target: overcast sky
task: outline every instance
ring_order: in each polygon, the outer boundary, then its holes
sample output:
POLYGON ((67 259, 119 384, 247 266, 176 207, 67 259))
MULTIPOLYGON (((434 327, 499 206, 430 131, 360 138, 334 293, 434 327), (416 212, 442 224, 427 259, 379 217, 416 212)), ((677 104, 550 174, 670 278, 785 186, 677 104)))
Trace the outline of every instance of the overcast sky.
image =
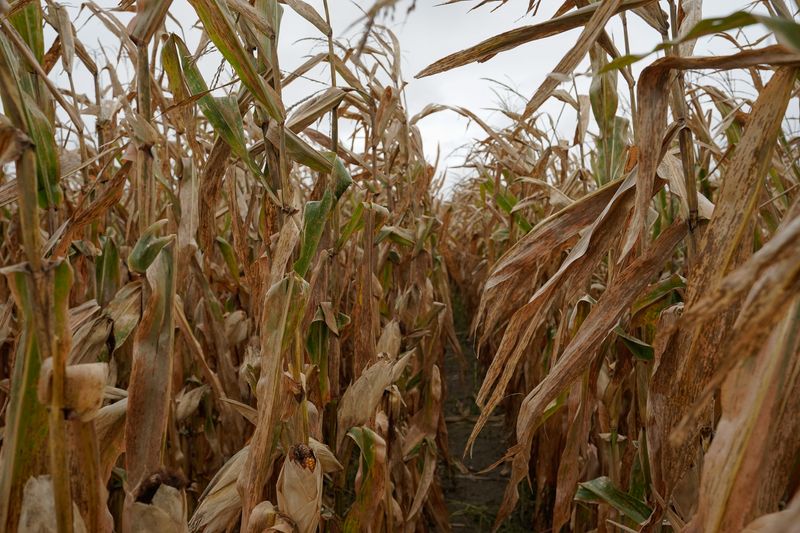
MULTIPOLYGON (((499 55, 485 63, 473 64, 417 81, 413 76, 433 61, 509 29, 547 20, 562 2, 545 1, 535 18, 524 12, 529 0, 511 0, 497 11, 488 6, 470 12, 477 0, 439 6, 437 0, 417 0, 415 9, 408 13, 409 1, 400 2, 396 10, 381 17, 378 22, 392 28, 402 45, 402 70, 407 82, 406 99, 410 114, 414 114, 431 102, 468 107, 493 126, 503 126, 508 120, 496 110, 501 98, 509 95, 497 82, 509 85, 528 98, 577 39, 580 29, 524 45, 499 55)), ((439 171, 450 171, 450 182, 463 172, 456 169, 463 161, 463 150, 458 149, 483 135, 480 128, 454 113, 444 112, 425 117, 419 124, 425 144, 426 156, 432 162, 438 149, 442 150, 439 171)), ((287 7, 282 24, 279 49, 282 69, 289 72, 301 64, 308 55, 324 50, 310 39, 321 35, 317 30, 287 7)), ((363 27, 358 21, 374 0, 329 0, 335 37, 357 40, 363 27)), ((116 44, 98 21, 91 19, 87 9, 75 20, 79 37, 89 49, 97 50, 104 45, 107 54, 113 58, 116 44)), ((631 52, 647 52, 657 44, 659 35, 636 16, 628 15, 631 52)), ((200 33, 190 30, 197 18, 186 0, 174 0, 170 12, 181 24, 186 34, 190 50, 194 50, 200 33)), ((748 7, 752 2, 736 0, 704 0, 703 5, 704 17, 722 16, 748 7)), ((568 135, 574 127, 574 118, 561 102, 552 98, 541 108, 555 119, 560 116, 559 130, 568 135)), ((287 88, 285 99, 289 105, 324 87, 309 80, 301 80, 287 88)), ((719 38, 710 38, 699 44, 696 53, 729 53, 733 51, 731 44, 719 38)), ((623 49, 622 31, 618 16, 607 27, 618 48, 623 49)), ((310 77, 326 81, 329 75, 322 67, 310 72, 310 77)), ((201 64, 209 82, 217 65, 206 63, 201 64)), ((589 81, 588 76, 577 79, 578 90, 585 94, 589 81)), ((323 0, 305 0, 323 13, 323 0)), ((119 73, 124 82, 133 73, 122 69, 119 73)), ((103 7, 114 7, 117 2, 97 1, 103 7)), ((520 109, 525 103, 517 98, 510 102, 520 109)), ((748 33, 754 37, 764 33, 759 27, 748 33)), ((178 27, 169 20, 167 28, 174 32, 178 27)), ((129 21, 130 15, 121 13, 118 18, 129 21)), ((639 63, 643 66, 651 62, 651 58, 639 63)), ((82 91, 92 94, 88 84, 82 91)), ((73 5, 76 16, 78 5, 73 5)))

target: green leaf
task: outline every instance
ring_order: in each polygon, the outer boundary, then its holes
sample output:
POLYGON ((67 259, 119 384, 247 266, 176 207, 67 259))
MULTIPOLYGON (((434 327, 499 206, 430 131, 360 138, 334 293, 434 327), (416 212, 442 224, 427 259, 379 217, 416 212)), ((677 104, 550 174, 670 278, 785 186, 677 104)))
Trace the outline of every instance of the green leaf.
POLYGON ((115 345, 115 350, 122 346, 136 327, 141 317, 142 307, 142 282, 138 280, 127 284, 120 289, 106 307, 106 311, 113 324, 113 330, 115 345))
POLYGON ((704 19, 696 24, 688 34, 678 41, 682 42, 703 36, 741 28, 760 23, 776 34, 780 41, 800 51, 800 25, 791 20, 781 17, 762 16, 742 11, 724 17, 704 19))
POLYGON ((587 482, 580 483, 575 496, 575 500, 593 503, 607 503, 624 515, 640 525, 644 524, 648 519, 652 513, 652 509, 643 502, 617 489, 608 477, 603 476, 587 482))
POLYGON ((54 206, 60 203, 62 195, 58 184, 60 175, 58 152, 52 123, 40 108, 33 96, 35 89, 28 83, 29 79, 24 75, 10 44, 4 37, 0 35, 0 94, 4 111, 13 125, 27 135, 35 147, 33 151, 36 161, 36 185, 38 204, 42 207, 54 206))
POLYGON ((328 368, 328 348, 329 330, 319 309, 310 325, 308 333, 306 337, 306 349, 309 355, 311 362, 319 367, 320 390, 321 396, 325 399, 329 398, 329 393, 327 380, 328 368))
POLYGON ((685 288, 686 284, 686 280, 678 274, 673 275, 653 285, 648 292, 637 300, 633 305, 631 309, 631 316, 634 316, 642 310, 675 291, 685 288))
POLYGON ((356 232, 364 228, 364 211, 368 210, 373 212, 373 227, 377 230, 381 228, 384 222, 388 219, 389 213, 387 209, 379 204, 364 202, 359 202, 354 209, 349 219, 345 225, 341 230, 339 238, 336 244, 336 250, 340 250, 351 236, 356 232))
POLYGON ((654 358, 654 350, 652 346, 626 333, 621 327, 617 326, 614 330, 614 332, 622 341, 628 349, 636 358, 647 361, 652 361, 654 358))
POLYGON ((361 483, 354 502, 346 517, 343 529, 344 533, 356 533, 368 529, 367 525, 371 522, 371 513, 375 508, 376 503, 381 499, 380 493, 376 494, 378 487, 383 487, 382 477, 386 474, 385 467, 386 444, 383 438, 372 430, 366 427, 352 427, 347 434, 356 444, 360 451, 359 464, 359 471, 361 483))
POLYGON ((353 427, 346 433, 357 445, 361 453, 361 457, 364 461, 365 464, 368 470, 373 467, 375 459, 375 444, 376 438, 379 438, 372 430, 366 427, 353 427))
POLYGON ((175 239, 174 235, 159 237, 156 235, 169 223, 165 218, 154 223, 149 227, 145 231, 136 242, 128 257, 128 267, 131 271, 143 274, 153 262, 164 247, 175 239))
POLYGON ((330 334, 338 335, 342 328, 349 324, 350 318, 343 313, 339 313, 335 316, 330 302, 322 302, 319 306, 311 323, 306 338, 306 349, 313 364, 317 365, 319 373, 320 394, 324 405, 330 401, 330 391, 328 355, 330 334))
POLYGON ((612 129, 618 106, 617 75, 616 71, 608 72, 603 72, 603 67, 607 64, 605 51, 592 49, 590 53, 592 68, 594 72, 589 92, 592 111, 602 133, 612 129))
POLYGON ((42 3, 38 2, 31 2, 9 17, 10 22, 20 35, 32 52, 37 61, 42 64, 44 56, 44 25, 42 11, 42 3))
POLYGON ((513 194, 509 193, 503 193, 499 192, 495 194, 495 200, 498 206, 509 215, 512 211, 513 207, 517 204, 518 200, 513 194))
POLYGON ((326 190, 321 201, 307 201, 304 211, 302 241, 300 255, 294 266, 294 270, 301 276, 305 276, 307 272, 311 262, 315 255, 330 212, 333 204, 333 194, 328 190, 326 190))
POLYGON ((343 163, 339 157, 333 156, 333 164, 332 175, 334 179, 334 191, 335 199, 338 201, 341 197, 352 184, 353 182, 352 178, 343 163))
POLYGON ((414 246, 414 236, 407 229, 396 226, 386 226, 381 229, 376 240, 376 244, 381 242, 387 238, 391 241, 397 244, 407 246, 414 246))
POLYGON ((528 233, 533 229, 533 225, 524 217, 519 213, 515 213, 511 216, 513 216, 514 220, 523 232, 524 233, 528 233))
POLYGON ((252 172, 259 178, 263 178, 263 174, 247 149, 243 126, 243 122, 236 97, 231 96, 215 97, 210 94, 208 87, 202 76, 194 58, 190 54, 184 42, 176 34, 171 34, 164 46, 161 57, 168 75, 171 90, 181 92, 184 85, 192 96, 197 98, 198 107, 217 133, 230 147, 234 154, 241 158, 252 172), (175 57, 179 58, 180 68, 177 68, 175 57))
POLYGON ((216 237, 216 241, 224 260, 236 284, 238 285, 240 281, 240 277, 238 261, 235 254, 232 246, 223 237, 216 237))
POLYGON ((365 202, 358 202, 354 208, 347 222, 340 232, 339 238, 336 244, 336 249, 339 250, 343 247, 344 243, 357 231, 363 228, 363 215, 365 207, 365 202))
POLYGON ((101 306, 107 305, 113 298, 119 288, 121 279, 120 274, 120 258, 118 249, 112 237, 108 236, 104 239, 102 252, 97 261, 95 267, 96 287, 96 299, 101 306))
POLYGON ((305 275, 316 253, 322 235, 333 207, 352 183, 352 179, 341 160, 336 156, 331 154, 330 158, 332 162, 332 181, 321 200, 307 202, 304 211, 304 222, 300 255, 294 266, 294 270, 301 276, 305 275))
POLYGON ((60 165, 54 130, 51 123, 38 107, 32 97, 25 93, 23 97, 26 106, 28 125, 28 133, 35 146, 35 153, 37 164, 37 190, 39 206, 45 208, 58 205, 62 198, 62 192, 59 186, 60 172, 60 165))
POLYGON ((188 0, 194 8, 203 24, 205 30, 211 40, 234 69, 245 86, 273 119, 279 122, 283 122, 285 118, 285 112, 279 96, 272 88, 265 84, 263 80, 256 70, 251 58, 247 53, 238 38, 233 18, 225 3, 218 0, 188 0))
POLYGON ((600 72, 607 72, 620 69, 630 65, 656 52, 668 49, 672 46, 701 37, 735 29, 739 29, 756 24, 761 23, 774 33, 780 42, 795 49, 800 51, 800 26, 794 21, 781 17, 762 16, 740 11, 724 17, 704 19, 697 23, 689 32, 679 39, 662 43, 655 47, 649 52, 642 54, 633 54, 622 56, 608 63, 600 72))
MULTIPOLYGON (((264 357, 280 361, 290 344, 295 339, 294 334, 302 320, 309 297, 309 284, 295 273, 290 272, 283 278, 272 286, 267 293, 265 304, 265 308, 274 309, 276 312, 267 313, 261 330, 267 332, 267 336, 262 347, 262 363, 264 357)), ((266 364, 262 368, 262 376, 264 375, 266 364)), ((278 368, 283 368, 279 363, 278 368)))
POLYGON ((774 32, 779 42, 793 48, 797 51, 800 51, 800 25, 793 21, 782 17, 767 17, 754 15, 755 19, 763 24, 768 28, 774 32))
POLYGON ((185 45, 180 38, 174 34, 170 34, 162 48, 161 56, 162 66, 167 75, 168 87, 177 104, 189 98, 190 94, 187 89, 187 83, 185 79, 182 70, 181 62, 178 53, 177 41, 185 45))
POLYGON ((594 171, 598 185, 602 186, 621 177, 623 172, 626 159, 626 147, 629 136, 629 120, 620 116, 615 116, 609 129, 601 131, 597 143, 599 148, 593 161, 594 171))

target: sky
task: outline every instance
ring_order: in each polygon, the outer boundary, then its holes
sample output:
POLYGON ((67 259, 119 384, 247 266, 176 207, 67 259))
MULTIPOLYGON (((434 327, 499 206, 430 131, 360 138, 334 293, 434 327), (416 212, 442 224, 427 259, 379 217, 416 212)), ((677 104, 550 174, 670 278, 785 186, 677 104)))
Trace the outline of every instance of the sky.
MULTIPOLYGON (((489 6, 471 10, 479 2, 473 1, 444 5, 435 0, 417 0, 413 11, 407 12, 411 2, 400 3, 398 8, 381 18, 381 22, 397 34, 402 48, 403 72, 407 81, 406 98, 409 114, 414 115, 431 102, 470 108, 492 126, 502 126, 510 121, 498 110, 502 99, 517 109, 523 108, 525 101, 513 95, 500 84, 507 85, 527 98, 533 93, 577 39, 580 29, 524 45, 498 55, 485 63, 475 63, 430 77, 415 80, 413 76, 435 60, 508 30, 547 20, 562 2, 544 1, 535 18, 525 13, 529 0, 511 0, 499 10, 489 6)), ((427 158, 432 162, 440 152, 439 171, 449 173, 448 185, 467 173, 462 167, 466 149, 475 139, 485 137, 483 129, 454 112, 442 112, 428 116, 419 123, 427 158)), ((362 25, 352 23, 361 17, 361 10, 372 5, 372 1, 331 0, 333 29, 336 35, 350 36, 359 34, 362 25)), ((293 61, 299 65, 302 61, 302 46, 292 46, 289 28, 298 32, 315 32, 308 23, 287 9, 283 31, 283 69, 293 61)), ((632 53, 647 52, 660 43, 660 36, 637 16, 629 14, 627 18, 632 53)), ((574 111, 552 97, 541 110, 559 121, 558 131, 570 137, 575 127, 574 111)), ((724 16, 750 5, 748 0, 703 0, 703 18, 724 16)), ((731 53, 736 50, 721 38, 698 44, 697 53, 731 53)), ((607 27, 618 48, 622 49, 622 26, 618 16, 607 27)), ((576 80, 578 90, 585 95, 591 78, 584 76, 576 80)), ((299 84, 293 89, 301 93, 309 89, 299 84)), ((588 72, 588 59, 577 71, 588 72)), ((322 0, 311 2, 322 11, 322 0)), ((652 59, 641 62, 637 69, 647 65, 652 59)))
MULTIPOLYGON (((535 17, 525 13, 528 0, 512 0, 498 9, 488 6, 471 10, 478 2, 473 0, 440 6, 441 0, 416 0, 414 10, 408 11, 411 1, 402 0, 396 9, 383 15, 377 22, 388 27, 398 36, 402 49, 402 70, 406 81, 405 100, 411 116, 432 102, 470 108, 493 127, 504 126, 509 120, 497 110, 502 100, 518 110, 525 106, 521 96, 511 96, 505 85, 527 98, 533 93, 577 39, 580 29, 524 45, 498 55, 485 63, 476 63, 433 76, 417 80, 413 76, 435 60, 507 30, 547 20, 562 2, 545 0, 535 17)), ((427 159, 433 162, 440 153, 439 171, 446 173, 449 187, 468 171, 462 168, 465 149, 473 140, 485 136, 477 125, 452 112, 442 112, 428 116, 419 123, 427 159)), ((282 70, 291 72, 309 56, 325 50, 318 30, 287 7, 282 23, 279 47, 282 70)), ((332 24, 335 38, 357 42, 363 29, 363 10, 372 6, 373 0, 330 0, 332 24)), ((112 60, 116 52, 116 41, 86 9, 79 10, 79 4, 67 4, 74 16, 79 38, 89 49, 99 53, 101 47, 112 60)), ((319 67, 311 72, 308 79, 300 80, 286 88, 284 96, 288 107, 325 87, 312 79, 328 82, 329 75, 325 67, 319 67)), ((632 53, 649 52, 659 41, 659 35, 634 14, 627 17, 632 53)), ((181 23, 190 50, 194 50, 199 38, 199 31, 191 29, 198 17, 186 0, 174 0, 169 13, 181 23)), ((574 112, 552 97, 541 109, 557 121, 557 130, 571 137, 575 122, 574 112)), ((751 6, 749 0, 704 0, 703 18, 726 15, 751 6)), ((733 53, 731 44, 720 38, 709 38, 698 45, 695 53, 733 53)), ((606 28, 618 47, 622 48, 622 27, 618 16, 606 28)), ((220 61, 212 56, 200 64, 208 82, 212 79, 220 61)), ((77 75, 78 91, 92 94, 91 78, 77 75)), ((586 74, 575 79, 579 92, 586 94, 590 80, 586 74)), ((117 73, 123 81, 133 78, 131 68, 121 68, 117 73)), ((305 0, 320 12, 324 13, 322 0, 305 0)), ((97 4, 105 8, 115 8, 116 1, 97 0, 97 4)), ((635 72, 650 63, 654 56, 637 64, 635 72)), ((754 39, 764 32, 759 28, 747 32, 754 39)), ((167 30, 176 31, 178 26, 168 19, 167 30)), ((577 71, 587 73, 588 64, 586 60, 577 71)), ((128 13, 117 13, 124 22, 131 18, 128 13)), ((59 64, 53 73, 58 76, 59 64)), ((661 1, 663 10, 668 3, 661 1)))

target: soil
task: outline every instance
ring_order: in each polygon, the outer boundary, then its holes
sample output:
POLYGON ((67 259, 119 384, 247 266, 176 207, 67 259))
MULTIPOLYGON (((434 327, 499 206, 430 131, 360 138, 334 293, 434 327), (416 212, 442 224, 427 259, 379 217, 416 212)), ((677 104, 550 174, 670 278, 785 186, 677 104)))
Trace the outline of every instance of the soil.
MULTIPOLYGON (((447 352, 445 363, 446 394, 444 411, 448 434, 450 455, 454 464, 449 466, 442 462, 439 468, 439 474, 450 515, 450 521, 453 532, 474 532, 491 531, 497 511, 502 501, 508 478, 509 469, 507 464, 502 464, 488 472, 481 473, 501 458, 508 448, 509 429, 505 424, 503 411, 498 409, 484 427, 476 440, 471 455, 464 456, 465 446, 479 413, 475 398, 484 374, 478 367, 476 355, 468 335, 468 325, 461 312, 456 319, 456 327, 464 358, 461 362, 455 353, 447 352)), ((515 512, 499 530, 507 532, 530 531, 530 519, 524 518, 531 505, 523 498, 515 512)))

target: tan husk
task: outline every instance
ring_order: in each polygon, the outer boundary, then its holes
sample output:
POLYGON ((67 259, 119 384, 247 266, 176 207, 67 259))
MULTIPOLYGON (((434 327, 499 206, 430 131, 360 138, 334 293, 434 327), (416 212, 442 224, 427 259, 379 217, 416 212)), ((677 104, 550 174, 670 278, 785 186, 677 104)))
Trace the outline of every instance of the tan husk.
POLYGON ((287 452, 276 486, 278 507, 282 512, 291 518, 300 533, 312 533, 316 531, 319 523, 322 498, 322 465, 317 460, 312 450, 304 445, 295 445, 287 452))

